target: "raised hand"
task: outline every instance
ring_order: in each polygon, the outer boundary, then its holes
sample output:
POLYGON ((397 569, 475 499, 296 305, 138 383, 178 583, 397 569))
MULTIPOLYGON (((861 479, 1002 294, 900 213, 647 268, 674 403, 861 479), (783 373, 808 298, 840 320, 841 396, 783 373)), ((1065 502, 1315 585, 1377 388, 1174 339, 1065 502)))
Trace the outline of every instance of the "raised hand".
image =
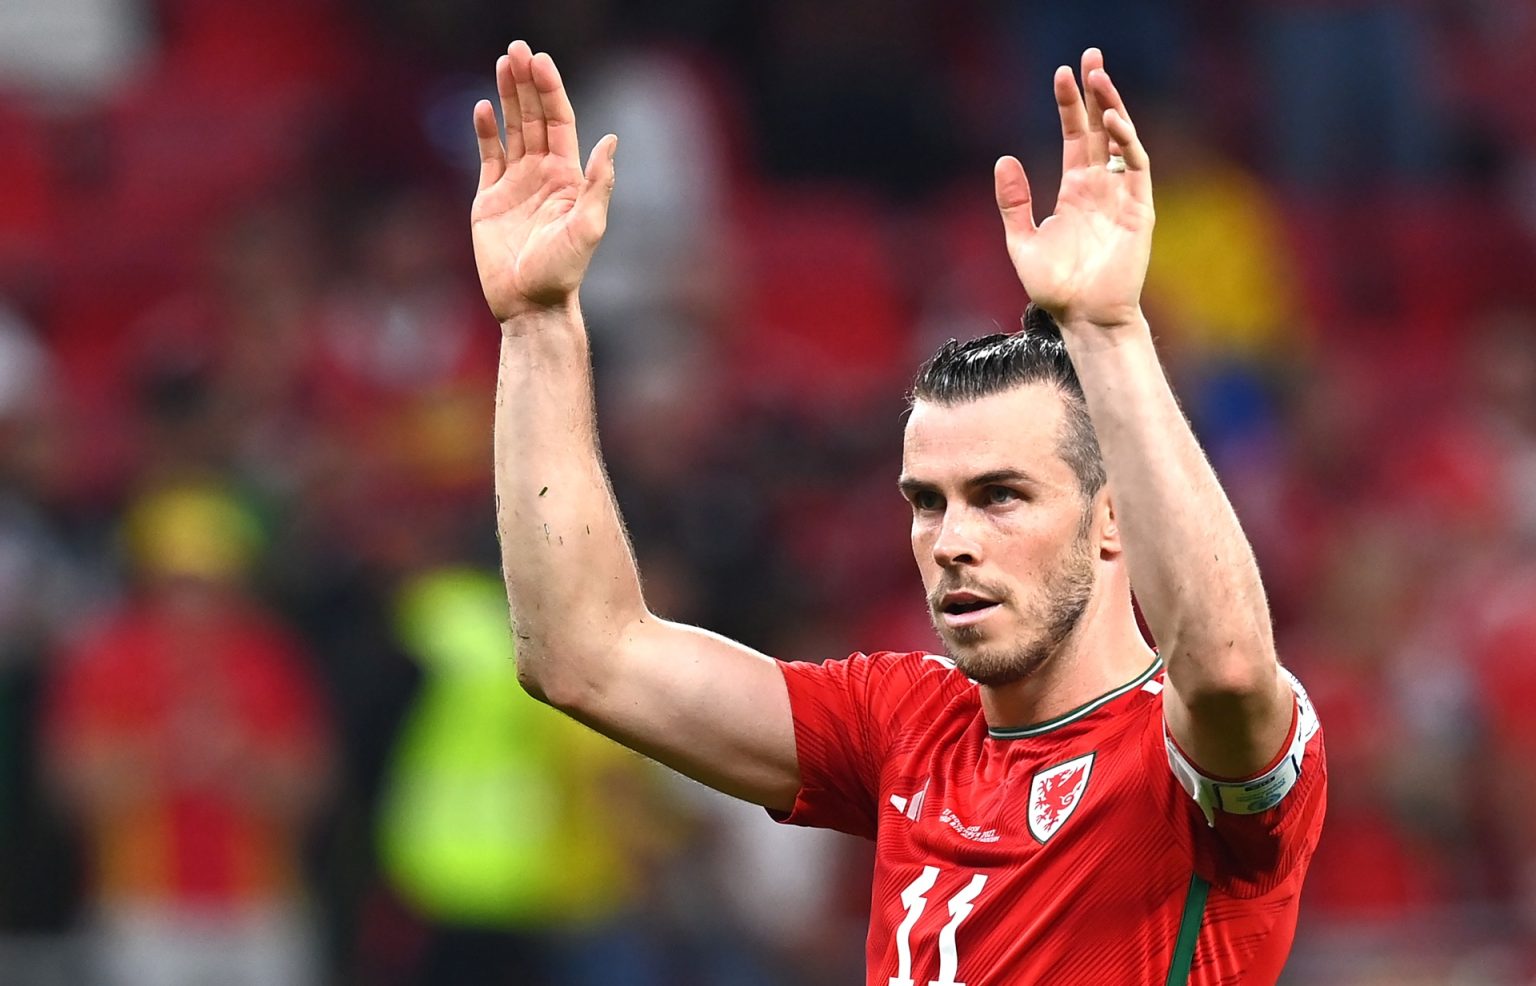
POLYGON ((1086 90, 1081 94, 1071 69, 1062 65, 1054 76, 1054 90, 1063 132, 1063 174, 1054 214, 1035 225, 1030 189, 1022 164, 1012 156, 1001 157, 995 168, 996 197, 1002 215, 1010 257, 1030 298, 1053 315, 1064 328, 1082 325, 1109 327, 1134 324, 1149 258, 1154 215, 1148 157, 1136 133, 1119 94, 1104 68, 1100 50, 1091 48, 1084 53, 1081 67, 1086 90))
POLYGON ((471 212, 472 237, 477 266, 486 300, 497 319, 504 322, 523 314, 570 304, 605 228, 614 179, 615 135, 607 135, 593 148, 584 172, 581 168, 574 113, 554 61, 545 53, 534 54, 524 41, 516 41, 496 63, 496 82, 506 127, 504 144, 491 103, 483 99, 475 106, 473 118, 481 159, 480 181, 471 212))

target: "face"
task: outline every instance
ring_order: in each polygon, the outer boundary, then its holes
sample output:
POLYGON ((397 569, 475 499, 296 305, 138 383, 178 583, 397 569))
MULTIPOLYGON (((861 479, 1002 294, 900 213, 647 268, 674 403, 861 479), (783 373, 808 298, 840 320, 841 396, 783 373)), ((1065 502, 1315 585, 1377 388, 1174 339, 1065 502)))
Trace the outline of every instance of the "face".
POLYGON ((1060 453, 1067 409, 1053 384, 1033 384, 950 407, 919 400, 913 408, 905 431, 902 492, 912 508, 912 546, 928 597, 931 619, 959 669, 983 684, 1002 684, 1026 678, 1054 654, 1082 616, 1096 581, 1093 506, 1085 500, 1076 474, 1060 453))

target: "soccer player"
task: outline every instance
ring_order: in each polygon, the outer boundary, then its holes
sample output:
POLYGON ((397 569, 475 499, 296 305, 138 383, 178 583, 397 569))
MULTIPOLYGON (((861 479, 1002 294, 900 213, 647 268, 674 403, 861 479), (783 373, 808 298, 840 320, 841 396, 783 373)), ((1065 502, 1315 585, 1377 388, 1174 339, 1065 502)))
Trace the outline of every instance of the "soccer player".
POLYGON ((1054 79, 1064 143, 1064 174, 1054 214, 1036 226, 1027 176, 1016 158, 1002 157, 993 176, 1009 253, 1033 303, 1024 333, 945 345, 919 372, 905 429, 900 490, 912 507, 912 547, 947 655, 875 653, 819 665, 778 663, 742 645, 650 613, 599 456, 588 350, 576 293, 605 227, 617 139, 605 135, 581 169, 574 115, 553 60, 516 41, 495 67, 506 140, 486 100, 473 113, 483 166, 471 224, 482 288, 503 330, 494 439, 498 521, 522 682, 538 696, 635 749, 792 823, 830 827, 872 838, 877 846, 866 963, 870 986, 1275 982, 1292 941, 1301 883, 1324 817, 1326 770, 1320 730, 1304 691, 1277 662, 1265 598, 1251 550, 1166 381, 1138 303, 1154 227, 1148 156, 1096 49, 1054 79), (1132 612, 1132 585, 1160 649, 1146 646, 1132 612))

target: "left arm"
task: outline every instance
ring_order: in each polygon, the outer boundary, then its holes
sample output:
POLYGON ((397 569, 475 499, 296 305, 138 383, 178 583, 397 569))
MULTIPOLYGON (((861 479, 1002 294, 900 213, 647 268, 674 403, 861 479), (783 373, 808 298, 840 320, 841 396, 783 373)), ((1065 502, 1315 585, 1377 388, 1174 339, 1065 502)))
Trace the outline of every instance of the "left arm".
POLYGON ((1132 585, 1167 666, 1165 713, 1171 735, 1198 766, 1219 776, 1244 777, 1258 772, 1279 754, 1292 722, 1296 699, 1279 670, 1268 609, 1255 559, 1231 505, 1182 413, 1160 365, 1139 300, 1150 251, 1153 215, 1149 161, 1096 49, 1083 56, 1086 103, 1069 68, 1058 68, 1054 87, 1065 139, 1063 177, 1055 213, 1036 227, 1027 179, 1017 159, 1003 158, 996 167, 997 195, 1014 264, 1032 299, 1055 317, 1082 385, 1104 460, 1132 585))

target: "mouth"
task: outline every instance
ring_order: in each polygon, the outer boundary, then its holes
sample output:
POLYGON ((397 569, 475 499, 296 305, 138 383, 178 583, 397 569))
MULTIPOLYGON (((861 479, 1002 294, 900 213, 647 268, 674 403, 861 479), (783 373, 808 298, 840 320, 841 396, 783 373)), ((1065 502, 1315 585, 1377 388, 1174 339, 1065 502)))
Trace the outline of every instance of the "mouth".
POLYGON ((947 627, 956 628, 971 626, 983 621, 1000 607, 1000 603, 968 592, 957 592, 944 595, 937 610, 941 620, 947 627))

